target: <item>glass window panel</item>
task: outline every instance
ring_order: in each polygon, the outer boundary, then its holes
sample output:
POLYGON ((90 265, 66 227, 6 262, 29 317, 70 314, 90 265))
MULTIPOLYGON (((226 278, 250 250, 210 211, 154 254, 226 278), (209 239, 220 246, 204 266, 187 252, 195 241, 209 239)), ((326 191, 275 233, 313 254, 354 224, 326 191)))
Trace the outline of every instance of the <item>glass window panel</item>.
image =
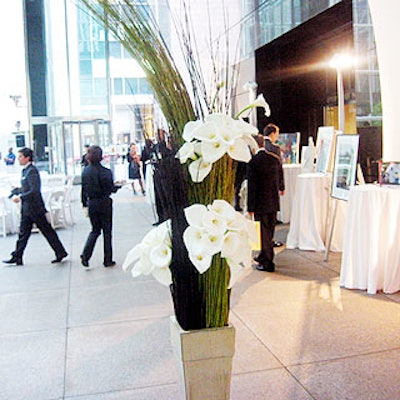
POLYGON ((123 83, 122 78, 114 78, 113 83, 113 94, 116 95, 122 95, 123 93, 123 83))
POLYGON ((110 57, 112 57, 120 59, 121 57, 122 46, 121 45, 119 42, 109 42, 109 47, 110 57))
POLYGON ((91 76, 92 74, 92 65, 91 60, 80 60, 80 75, 82 76, 87 75, 91 76))
POLYGON ((96 78, 94 79, 95 95, 98 96, 106 96, 107 94, 107 80, 104 78, 96 78))
POLYGON ((125 94, 137 94, 138 92, 138 83, 137 78, 126 78, 125 81, 125 94))

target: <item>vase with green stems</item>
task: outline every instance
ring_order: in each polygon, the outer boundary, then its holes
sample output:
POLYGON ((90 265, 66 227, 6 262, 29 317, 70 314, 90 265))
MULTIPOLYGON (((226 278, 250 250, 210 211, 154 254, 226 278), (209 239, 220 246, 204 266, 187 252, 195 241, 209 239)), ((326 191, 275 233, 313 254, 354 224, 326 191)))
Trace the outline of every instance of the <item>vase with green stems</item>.
MULTIPOLYGON (((252 148, 257 147, 252 136, 259 131, 241 119, 245 112, 255 107, 263 107, 268 115, 269 108, 262 96, 233 117, 229 116, 231 107, 226 104, 232 89, 228 84, 217 84, 213 94, 208 94, 191 50, 189 35, 182 34, 187 52, 185 57, 190 84, 186 85, 148 7, 144 7, 142 2, 132 2, 128 0, 80 0, 87 10, 115 36, 142 68, 167 121, 173 148, 158 163, 159 183, 168 219, 146 234, 142 241, 127 254, 123 267, 131 270, 132 275, 151 274, 162 283, 170 287, 176 319, 170 326, 183 330, 177 334, 180 338, 183 333, 210 330, 221 339, 221 329, 227 328, 229 338, 225 342, 234 343, 234 330, 229 324, 229 312, 231 288, 240 272, 251 263, 251 242, 255 240, 255 231, 251 222, 235 211, 230 204, 234 196, 234 186, 237 161, 250 161, 252 148)), ((191 360, 186 372, 198 365, 200 360, 191 360)), ((216 399, 229 398, 229 388, 223 385, 222 391, 228 391, 228 397, 212 397, 216 399)), ((223 357, 232 358, 234 352, 230 349, 223 357)), ((208 370, 203 365, 200 370, 208 370)), ((197 391, 189 387, 189 392, 197 391)))

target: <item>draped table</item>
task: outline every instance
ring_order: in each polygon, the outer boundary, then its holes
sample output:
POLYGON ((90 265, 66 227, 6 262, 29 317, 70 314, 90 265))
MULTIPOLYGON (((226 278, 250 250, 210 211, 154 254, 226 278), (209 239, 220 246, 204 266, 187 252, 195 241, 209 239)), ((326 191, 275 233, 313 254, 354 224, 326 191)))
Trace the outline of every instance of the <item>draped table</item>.
MULTIPOLYGON (((302 250, 321 251, 325 251, 325 242, 329 233, 330 226, 327 225, 332 207, 332 200, 330 196, 331 176, 320 173, 308 173, 304 174, 298 174, 296 182, 296 188, 293 199, 290 226, 286 244, 286 248, 291 249, 298 248, 302 250)), ((343 239, 343 229, 347 206, 347 202, 336 200, 334 201, 338 201, 334 232, 331 243, 330 249, 334 251, 341 251, 343 239)))
POLYGON ((4 205, 7 212, 6 219, 6 233, 15 233, 18 231, 19 223, 19 209, 20 205, 15 203, 9 198, 10 190, 2 188, 0 190, 0 200, 4 205))
POLYGON ((292 204, 296 186, 296 181, 297 177, 301 172, 301 164, 283 164, 283 168, 285 185, 285 195, 280 197, 280 211, 278 214, 278 220, 284 223, 289 223, 291 218, 292 204))
POLYGON ((386 293, 393 293, 400 290, 400 191, 400 187, 393 187, 373 185, 351 187, 348 205, 348 214, 344 231, 344 241, 340 280, 340 285, 346 288, 367 290, 371 294, 375 294, 378 290, 382 290, 386 293))

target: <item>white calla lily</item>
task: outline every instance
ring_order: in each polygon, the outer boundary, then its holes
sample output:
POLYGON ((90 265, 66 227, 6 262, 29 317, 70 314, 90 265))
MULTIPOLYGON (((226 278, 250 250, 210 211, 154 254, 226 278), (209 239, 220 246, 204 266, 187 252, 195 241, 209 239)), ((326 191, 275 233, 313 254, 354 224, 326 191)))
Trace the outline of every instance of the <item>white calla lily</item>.
POLYGON ((213 201, 213 202, 208 208, 211 212, 219 216, 219 217, 229 221, 235 218, 236 212, 234 209, 227 201, 219 199, 217 199, 213 201))
POLYGON ((229 219, 227 223, 227 227, 229 230, 238 231, 246 230, 247 222, 248 221, 243 215, 238 212, 235 212, 235 214, 233 218, 229 219))
POLYGON ((193 134, 194 138, 200 141, 214 141, 218 139, 219 137, 219 125, 213 122, 206 122, 197 128, 193 134))
POLYGON ((122 265, 123 270, 127 271, 128 269, 133 267, 133 266, 140 258, 142 254, 142 251, 143 245, 140 243, 135 246, 128 252, 126 257, 122 265))
POLYGON ((185 208, 184 211, 185 217, 189 225, 198 227, 202 227, 203 225, 203 218, 204 216, 207 212, 207 207, 204 205, 197 203, 185 208))
POLYGON ((255 101, 252 103, 253 107, 260 107, 264 108, 265 114, 265 116, 269 117, 271 113, 270 108, 263 95, 264 94, 259 94, 255 101))
POLYGON ((202 157, 199 158, 191 163, 190 164, 188 169, 191 176, 192 181, 198 183, 203 181, 207 176, 210 172, 212 168, 212 163, 211 163, 204 161, 202 157))
POLYGON ((204 161, 208 162, 213 163, 220 159, 227 151, 228 149, 228 145, 224 142, 220 140, 217 140, 213 141, 202 141, 201 144, 201 152, 203 156, 204 161))
POLYGON ((224 238, 221 249, 221 257, 230 258, 236 260, 241 258, 240 252, 242 251, 243 247, 243 239, 241 235, 237 232, 232 232, 227 233, 224 238))
POLYGON ((232 288, 239 278, 243 273, 245 269, 245 267, 239 263, 235 262, 231 259, 227 259, 227 262, 229 266, 230 270, 230 278, 229 282, 228 289, 232 288))
POLYGON ((191 261, 196 268, 199 272, 201 275, 205 272, 210 268, 212 259, 212 255, 208 254, 207 252, 203 251, 204 252, 190 253, 189 252, 189 257, 191 261))
POLYGON ((214 255, 220 252, 221 250, 222 243, 224 239, 224 237, 223 232, 210 232, 203 234, 203 236, 201 242, 204 250, 207 254, 214 255))
POLYGON ((185 125, 182 136, 185 141, 188 142, 192 141, 193 137, 194 138, 193 134, 196 129, 200 127, 203 123, 202 121, 198 120, 196 121, 190 121, 185 125))
POLYGON ((161 268, 157 268, 152 271, 152 275, 157 281, 166 286, 170 286, 172 283, 172 275, 170 270, 168 266, 166 266, 161 268))
POLYGON ((228 148, 228 153, 231 158, 235 160, 245 162, 249 162, 251 158, 251 153, 246 141, 241 138, 237 138, 228 148))
POLYGON ((186 247, 189 253, 200 252, 203 248, 203 237, 205 233, 204 229, 194 226, 188 226, 185 230, 183 234, 183 240, 186 247))
POLYGON ((147 257, 147 260, 144 260, 140 259, 133 267, 131 271, 132 276, 135 278, 141 275, 148 275, 150 274, 153 267, 147 257))
POLYGON ((182 164, 186 163, 189 158, 191 159, 195 159, 196 156, 195 155, 194 144, 190 142, 185 142, 179 150, 178 153, 178 157, 181 163, 182 164))
POLYGON ((208 230, 212 232, 216 232, 223 233, 226 231, 227 226, 227 222, 225 218, 224 218, 220 215, 216 213, 210 212, 208 212, 203 215, 203 226, 208 230))
POLYGON ((172 255, 172 251, 170 247, 166 244, 161 244, 161 245, 154 247, 150 250, 149 258, 154 267, 156 267, 160 268, 170 264, 172 255))

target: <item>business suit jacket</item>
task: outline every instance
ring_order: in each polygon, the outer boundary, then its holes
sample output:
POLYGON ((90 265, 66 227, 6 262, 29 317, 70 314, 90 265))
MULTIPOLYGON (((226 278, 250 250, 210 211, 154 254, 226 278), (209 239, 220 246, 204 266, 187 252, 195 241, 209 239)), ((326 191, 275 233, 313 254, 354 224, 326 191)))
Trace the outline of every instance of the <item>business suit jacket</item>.
POLYGON ((45 205, 41 193, 41 182, 39 172, 37 168, 33 164, 29 164, 22 170, 21 187, 20 191, 21 203, 21 214, 29 216, 42 215, 46 213, 45 205))
POLYGON ((280 208, 279 191, 284 191, 285 187, 281 159, 277 154, 260 149, 248 164, 247 172, 248 186, 248 211, 257 214, 265 214, 277 212, 280 208))
POLYGON ((267 152, 271 152, 274 153, 280 157, 281 160, 281 147, 273 143, 272 142, 267 136, 265 139, 265 149, 267 152))

